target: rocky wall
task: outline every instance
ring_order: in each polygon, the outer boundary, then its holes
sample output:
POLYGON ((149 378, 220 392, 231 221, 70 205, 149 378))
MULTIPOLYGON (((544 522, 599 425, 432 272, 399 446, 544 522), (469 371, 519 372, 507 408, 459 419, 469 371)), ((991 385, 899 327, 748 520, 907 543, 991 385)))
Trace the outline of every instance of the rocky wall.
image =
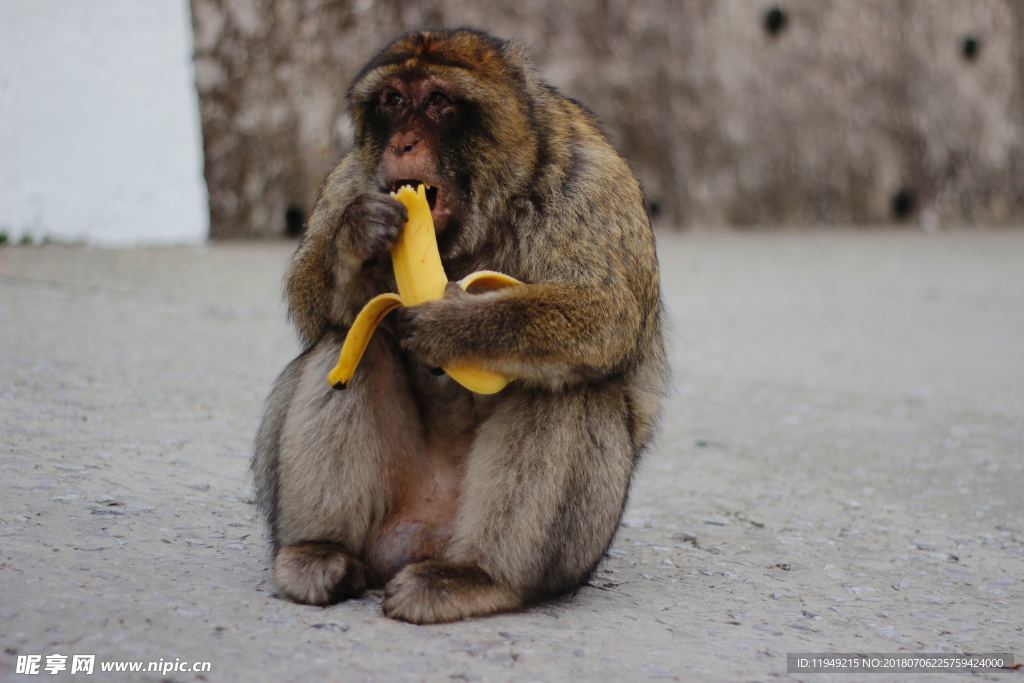
POLYGON ((585 102, 597 113, 614 143, 638 170, 658 221, 673 226, 920 223, 926 226, 1024 223, 1024 3, 1017 0, 791 0, 774 4, 752 0, 541 2, 537 0, 428 0, 423 2, 300 0, 192 0, 197 85, 200 95, 213 237, 272 236, 299 232, 324 176, 351 145, 351 127, 345 116, 344 92, 351 78, 368 57, 395 35, 414 28, 470 25, 528 43, 544 75, 566 93, 585 102))

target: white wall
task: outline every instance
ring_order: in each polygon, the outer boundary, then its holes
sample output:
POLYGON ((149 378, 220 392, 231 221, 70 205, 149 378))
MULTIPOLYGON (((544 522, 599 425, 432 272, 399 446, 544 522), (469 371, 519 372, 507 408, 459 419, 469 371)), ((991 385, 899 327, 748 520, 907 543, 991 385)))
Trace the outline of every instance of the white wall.
POLYGON ((191 60, 192 36, 188 0, 0 0, 0 230, 16 241, 24 235, 108 245, 202 242, 208 234, 208 214, 198 107, 191 60))

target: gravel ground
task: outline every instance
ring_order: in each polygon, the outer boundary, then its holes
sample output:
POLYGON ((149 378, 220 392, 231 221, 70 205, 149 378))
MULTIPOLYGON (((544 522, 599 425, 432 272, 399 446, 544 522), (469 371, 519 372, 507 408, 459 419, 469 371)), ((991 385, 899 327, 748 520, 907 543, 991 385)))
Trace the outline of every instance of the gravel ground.
MULTIPOLYGON (((1024 653, 1024 232, 965 234, 864 231, 857 232, 660 235, 675 377, 659 440, 641 467, 618 539, 591 583, 574 596, 517 613, 451 625, 415 627, 381 617, 379 593, 326 609, 291 604, 273 596, 264 537, 254 514, 247 466, 261 403, 274 376, 298 350, 280 304, 279 284, 291 246, 284 244, 117 251, 52 246, 0 249, 0 419, 3 475, 0 484, 0 679, 32 680, 15 674, 16 654, 97 654, 97 660, 210 660, 210 674, 171 673, 174 680, 248 681, 767 680, 786 676, 786 652, 1011 652, 1024 653)), ((94 680, 154 680, 156 674, 100 674, 94 680)), ((977 680, 1020 680, 1020 673, 988 673, 977 680)), ((869 677, 873 681, 909 679, 894 674, 869 677)), ((788 678, 829 681, 821 674, 788 678)))

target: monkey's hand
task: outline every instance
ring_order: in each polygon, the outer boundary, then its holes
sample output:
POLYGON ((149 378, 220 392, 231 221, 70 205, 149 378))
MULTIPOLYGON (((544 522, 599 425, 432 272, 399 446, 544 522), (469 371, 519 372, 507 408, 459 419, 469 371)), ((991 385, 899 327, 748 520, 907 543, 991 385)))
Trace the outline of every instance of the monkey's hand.
POLYGON ((388 194, 371 192, 358 195, 344 211, 337 235, 338 246, 342 251, 361 262, 379 259, 386 256, 398 238, 402 228, 408 218, 407 208, 388 194))
POLYGON ((475 305, 480 296, 467 293, 455 282, 449 282, 445 290, 444 298, 401 309, 397 312, 396 329, 403 349, 419 362, 432 367, 442 367, 465 359, 461 351, 461 346, 452 335, 452 324, 457 320, 464 320, 468 312, 467 308, 475 305))

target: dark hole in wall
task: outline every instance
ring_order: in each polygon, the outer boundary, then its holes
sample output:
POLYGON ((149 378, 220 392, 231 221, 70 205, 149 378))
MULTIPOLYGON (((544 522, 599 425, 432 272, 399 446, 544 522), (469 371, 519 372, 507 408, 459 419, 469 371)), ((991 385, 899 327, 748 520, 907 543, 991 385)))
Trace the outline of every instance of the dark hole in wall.
POLYGON ((980 41, 976 36, 968 35, 961 40, 961 54, 967 61, 975 61, 979 55, 981 47, 980 41))
POLYGON ((893 194, 891 201, 891 208, 893 217, 898 220, 906 220, 913 214, 916 208, 916 197, 913 191, 907 188, 902 188, 893 194))
POLYGON ((298 237, 303 233, 304 221, 304 213, 301 208, 295 205, 289 205, 285 212, 285 234, 290 237, 298 237))
POLYGON ((778 35, 785 29, 788 22, 788 16, 786 12, 778 6, 773 6, 764 13, 764 26, 765 30, 769 35, 774 36, 778 35))
POLYGON ((660 201, 654 199, 648 200, 647 205, 649 215, 652 220, 657 220, 661 216, 662 212, 662 207, 660 201))

